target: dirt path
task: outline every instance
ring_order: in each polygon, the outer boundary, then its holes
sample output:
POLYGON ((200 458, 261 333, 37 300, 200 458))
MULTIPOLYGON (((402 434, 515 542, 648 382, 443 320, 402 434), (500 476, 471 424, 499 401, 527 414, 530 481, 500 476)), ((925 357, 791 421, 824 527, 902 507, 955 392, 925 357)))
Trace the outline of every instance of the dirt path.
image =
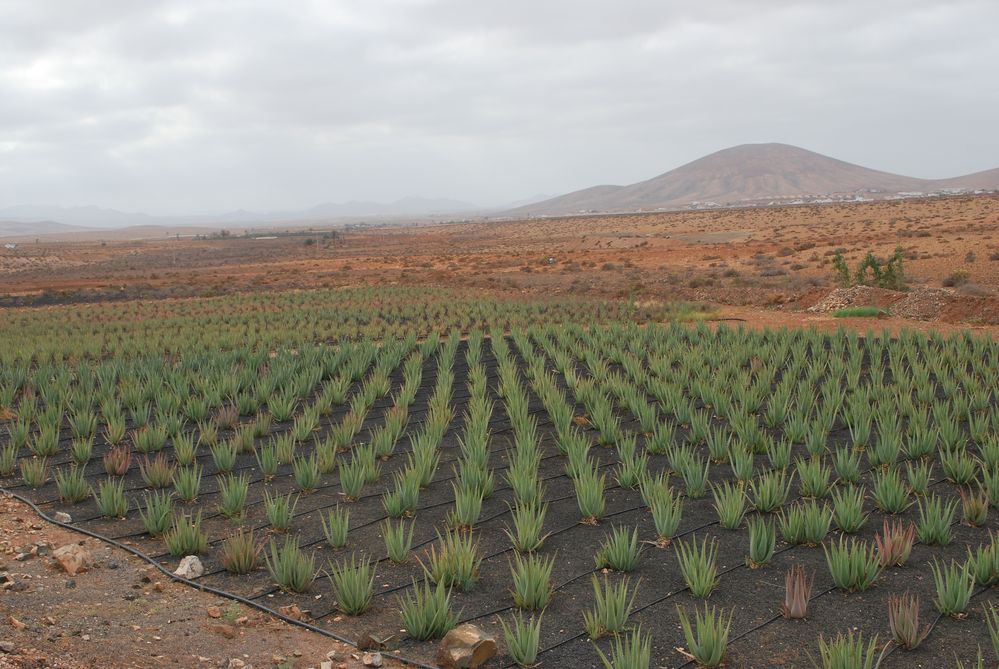
MULTIPOLYGON (((280 667, 290 669, 327 666, 352 669, 364 667, 358 650, 229 601, 166 579, 163 574, 126 552, 43 521, 27 506, 6 496, 0 499, 0 668, 36 668, 71 669, 92 668, 208 667, 243 668, 280 667), (95 567, 69 577, 50 555, 65 544, 81 544, 93 556, 95 567)), ((385 656, 383 667, 406 666, 385 656)))
POLYGON ((791 312, 745 307, 721 305, 714 317, 734 329, 741 325, 748 328, 814 328, 823 332, 833 332, 840 328, 864 333, 870 330, 878 333, 887 330, 894 334, 902 330, 940 333, 946 335, 962 332, 970 332, 978 336, 999 335, 999 327, 987 325, 973 325, 961 323, 947 323, 936 321, 922 321, 893 317, 863 318, 838 318, 828 313, 791 312))

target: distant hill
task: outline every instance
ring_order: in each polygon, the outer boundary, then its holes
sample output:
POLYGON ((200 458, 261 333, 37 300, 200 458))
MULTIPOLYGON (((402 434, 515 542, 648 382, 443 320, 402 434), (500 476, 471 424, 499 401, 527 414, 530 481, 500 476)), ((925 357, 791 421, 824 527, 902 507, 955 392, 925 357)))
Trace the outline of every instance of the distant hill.
POLYGON ((994 189, 999 187, 999 168, 997 168, 950 179, 939 180, 934 182, 938 187, 951 188, 978 189, 994 189))
POLYGON ((0 238, 25 237, 33 235, 41 235, 85 232, 90 230, 90 228, 65 224, 53 221, 46 220, 30 222, 9 221, 0 219, 0 238))
POLYGON ((227 225, 244 225, 307 221, 311 222, 369 218, 442 216, 477 210, 476 205, 451 199, 408 197, 389 203, 355 201, 342 203, 325 203, 299 210, 268 212, 256 212, 240 210, 215 215, 155 216, 143 213, 133 213, 92 206, 64 207, 41 205, 28 205, 0 208, 0 226, 6 225, 3 221, 25 226, 9 233, 0 227, 0 235, 8 236, 70 232, 74 230, 52 227, 62 225, 70 228, 81 227, 99 230, 116 230, 125 228, 195 226, 223 227, 227 225))
POLYGON ((999 188, 999 169, 943 180, 918 179, 866 168, 786 144, 771 143, 741 145, 716 152, 648 180, 626 186, 604 185, 592 187, 507 211, 503 215, 556 215, 588 211, 613 212, 678 208, 696 203, 708 203, 721 206, 755 203, 775 198, 861 195, 880 197, 909 192, 928 192, 947 188, 986 189, 999 188))
MULTIPOLYGON (((157 223, 157 218, 143 213, 129 213, 93 206, 84 206, 66 207, 43 205, 21 205, 0 209, 0 221, 10 221, 43 225, 47 223, 53 223, 76 227, 97 228, 116 228, 137 225, 152 225, 157 223)), ((48 232, 62 232, 54 229, 48 232)), ((33 234, 33 229, 25 234, 33 234)))

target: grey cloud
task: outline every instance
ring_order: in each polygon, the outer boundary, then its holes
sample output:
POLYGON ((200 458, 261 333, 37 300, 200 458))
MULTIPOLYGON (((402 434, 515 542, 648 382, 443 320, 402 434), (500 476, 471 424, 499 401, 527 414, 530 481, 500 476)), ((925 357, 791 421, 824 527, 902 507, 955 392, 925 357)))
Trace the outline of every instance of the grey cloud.
POLYGON ((928 177, 948 176, 999 166, 999 139, 993 128, 999 113, 999 40, 993 39, 999 5, 984 0, 849 2, 791 2, 528 1, 490 2, 433 1, 280 3, 257 1, 154 2, 0 1, 0 206, 28 203, 89 204, 162 213, 304 207, 320 201, 356 199, 391 200, 414 193, 496 204, 539 192, 555 193, 595 184, 643 179, 725 146, 751 141, 782 141, 881 169, 928 177))

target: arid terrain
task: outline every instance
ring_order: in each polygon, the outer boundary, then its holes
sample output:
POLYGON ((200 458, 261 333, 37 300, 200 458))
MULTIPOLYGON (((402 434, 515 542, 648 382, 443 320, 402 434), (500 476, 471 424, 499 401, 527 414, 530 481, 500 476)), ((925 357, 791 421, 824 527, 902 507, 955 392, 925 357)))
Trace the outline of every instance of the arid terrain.
MULTIPOLYGON (((173 237, 156 240, 91 239, 63 242, 42 238, 0 251, 0 297, 7 306, 115 299, 160 298, 322 286, 383 285, 472 286, 504 292, 589 295, 657 302, 681 300, 719 304, 728 316, 780 325, 788 313, 790 322, 834 320, 827 315, 806 312, 837 288, 830 259, 839 248, 852 268, 870 251, 885 258, 901 245, 905 252, 905 273, 917 304, 897 311, 911 324, 946 323, 971 326, 999 324, 999 197, 982 195, 897 201, 601 216, 587 216, 343 230, 318 230, 264 238, 245 237, 238 233, 216 238, 173 237)), ((900 299, 898 295, 857 296, 865 304, 890 304, 900 299)))
MULTIPOLYGON (((341 668, 363 667, 362 654, 350 646, 293 626, 230 601, 172 582, 167 576, 129 553, 42 521, 30 507, 6 496, 0 499, 0 573, 4 574, 0 603, 0 669, 27 669, 31 668, 76 669, 107 666, 144 668, 173 666, 241 668, 262 667, 319 667, 324 661, 341 668), (51 556, 61 546, 80 544, 93 559, 91 568, 69 576, 51 556), (113 647, 117 659, 112 664, 106 655, 113 647)), ((385 656, 383 667, 403 666, 385 656)))
MULTIPOLYGON (((237 232, 223 236, 129 240, 113 236, 60 241, 45 237, 0 250, 0 306, 17 309, 69 303, 127 300, 172 300, 185 297, 341 286, 475 287, 504 296, 587 296, 632 301, 641 306, 687 302, 700 304, 712 319, 744 322, 752 326, 954 331, 967 328, 991 333, 999 318, 999 196, 977 196, 887 202, 555 218, 298 232, 253 238, 237 232), (904 250, 908 293, 861 287, 839 290, 832 266, 833 253, 840 248, 852 269, 869 251, 886 258, 900 245, 904 250), (892 314, 874 318, 835 318, 831 312, 843 306, 885 307, 892 314)), ((11 584, 1 595, 0 637, 13 652, 0 654, 0 667, 99 667, 101 647, 129 648, 116 666, 318 667, 332 651, 332 666, 361 666, 355 651, 253 611, 238 611, 227 601, 174 584, 136 558, 88 539, 84 543, 97 557, 97 567, 70 579, 48 557, 30 554, 32 547, 46 552, 79 539, 36 518, 27 507, 8 499, 0 501, 1 568, 11 584)))

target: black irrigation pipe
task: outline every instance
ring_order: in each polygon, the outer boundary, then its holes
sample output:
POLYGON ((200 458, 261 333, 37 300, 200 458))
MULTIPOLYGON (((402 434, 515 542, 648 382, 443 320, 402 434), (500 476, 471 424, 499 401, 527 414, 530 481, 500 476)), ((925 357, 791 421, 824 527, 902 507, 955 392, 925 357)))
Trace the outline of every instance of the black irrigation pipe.
MULTIPOLYGON (((113 540, 102 537, 93 533, 70 526, 66 526, 77 530, 112 544, 124 548, 130 552, 139 556, 156 565, 158 569, 168 574, 168 572, 149 558, 135 550, 121 544, 113 540)), ((269 609, 250 600, 219 591, 192 583, 188 582, 188 584, 211 592, 218 592, 220 595, 225 596, 238 601, 245 601, 257 608, 269 612, 278 617, 285 618, 279 614, 269 609)), ((656 605, 669 598, 686 590, 685 588, 669 594, 664 597, 647 604, 634 611, 633 613, 637 613, 656 605)), ((746 636, 779 618, 779 616, 776 616, 741 634, 732 641, 735 641, 746 636)), ((11 494, 32 506, 39 515, 51 522, 57 522, 50 519, 33 504, 29 501, 13 493, 11 494)), ((501 612, 510 608, 509 606, 470 618, 467 620, 472 620, 501 612)), ((565 583, 559 585, 557 589, 560 589, 584 576, 589 573, 593 573, 593 570, 574 577, 565 583)), ((546 652, 578 638, 583 635, 578 635, 574 637, 563 641, 541 652, 546 652)), ((611 515, 619 515, 625 513, 629 513, 642 507, 639 506, 618 512, 611 515)), ((720 574, 722 575, 743 567, 743 565, 738 565, 720 574)), ((715 524, 717 523, 712 523, 690 531, 686 534, 700 530, 715 524)), ((835 588, 831 588, 811 598, 814 599, 828 593, 835 588)), ((489 521, 504 514, 503 512, 499 513, 484 520, 489 521)), ((556 533, 561 533, 577 526, 575 525, 556 531, 556 533)), ((349 641, 344 640, 329 632, 327 635, 349 643, 349 641)), ((491 558, 509 551, 509 548, 494 554, 491 558)), ((537 411, 531 412, 533 414, 540 414, 545 412, 542 409, 537 411)), ((429 508, 440 506, 450 502, 444 502, 444 503, 432 505, 429 508)), ((365 524, 364 527, 379 521, 378 519, 365 524)), ((187 579, 181 579, 169 574, 168 575, 177 580, 185 581, 187 579)), ((939 615, 933 623, 934 627, 941 617, 941 616, 939 615)), ((693 661, 692 660, 680 666, 689 666, 693 661)), ((399 590, 409 586, 404 586, 393 589, 394 590, 399 590)), ((304 624, 302 626, 311 628, 315 626, 304 624)), ((325 631, 315 628, 319 633, 325 633, 325 631)), ((794 545, 784 550, 786 551, 793 549, 794 545)), ((261 597, 270 593, 265 593, 262 595, 258 595, 255 597, 261 597)), ((501 431, 506 432, 512 428, 507 428, 501 431)), ((931 485, 935 485, 942 481, 936 481, 931 485)), ((298 623, 301 621, 290 621, 289 622, 298 623)), ((980 594, 983 590, 981 590, 974 595, 980 594)), ((419 545, 424 545, 429 542, 425 542, 419 545)), ((446 481, 448 479, 442 479, 442 481, 446 481)), ((555 479, 559 477, 551 477, 555 479)), ((60 522, 56 524, 62 525, 60 522)), ((325 617, 332 614, 327 614, 325 617)))
MULTIPOLYGON (((339 501, 331 504, 323 505, 309 511, 302 512, 295 515, 298 517, 322 511, 337 505, 339 501)), ((354 527, 355 530, 374 525, 388 518, 388 516, 381 516, 354 527)), ((420 507, 418 510, 425 510, 437 508, 451 504, 454 500, 446 500, 441 502, 420 507)), ((480 520, 480 524, 503 516, 510 510, 499 512, 480 520)), ((124 539, 142 536, 146 534, 145 532, 138 532, 125 535, 119 535, 116 539, 124 539)), ((265 597, 278 591, 278 588, 274 588, 252 596, 255 598, 265 597)), ((319 538, 303 545, 304 548, 322 543, 323 539, 319 538)), ((432 538, 413 546, 414 550, 433 542, 432 538)), ((400 590, 410 586, 407 585, 378 593, 379 595, 400 590)), ((544 481, 557 479, 562 477, 562 474, 556 474, 541 480, 544 481)), ((381 493, 372 493, 361 498, 368 499, 381 496, 381 493)), ((157 560, 166 558, 168 554, 162 553, 151 557, 157 560)), ((566 499, 570 499, 574 496, 564 496, 548 501, 561 501, 566 499)), ((444 482, 455 479, 454 477, 446 477, 433 482, 444 482)), ((222 570, 207 573, 203 576, 212 576, 222 573, 222 570)), ((603 467, 610 467, 615 463, 607 462, 598 466, 603 467)), ((510 550, 507 549, 493 555, 487 556, 487 558, 494 557, 510 550)), ((496 489, 494 492, 512 489, 508 486, 496 489)), ((561 456, 556 453, 542 459, 548 459, 561 456)), ((389 559, 388 556, 378 559, 378 562, 384 562, 389 559)), ((320 488, 325 489, 335 487, 334 483, 320 488)), ((264 529, 268 525, 261 525, 253 529, 264 529)), ((211 541, 211 544, 221 543, 222 539, 211 541)), ((259 500, 250 505, 258 505, 263 502, 259 500)), ((208 518, 217 517, 221 514, 213 514, 208 518)), ((495 468, 494 471, 504 469, 503 467, 495 468)), ((617 515, 625 512, 618 512, 611 515, 617 515)), ((612 486, 608 489, 613 489, 619 486, 612 486)), ((560 530, 556 533, 560 533, 565 530, 560 530)), ((631 511, 636 509, 630 509, 626 511, 631 511)), ((93 520, 100 517, 88 519, 93 520)), ((493 452, 498 452, 498 448, 493 452)))
MULTIPOLYGON (((689 590, 689 587, 685 587, 638 607, 629 613, 629 617, 662 603, 676 595, 689 590)), ((586 636, 586 632, 584 631, 538 651, 539 656, 586 636)), ((730 640, 730 644, 754 632, 781 618, 778 614, 771 618, 730 640)), ((718 524, 718 520, 677 535, 674 539, 694 533, 718 524)), ((746 567, 744 564, 739 564, 719 573, 719 577, 746 567)), ((783 549, 776 551, 775 555, 785 553, 800 547, 804 544, 792 544, 783 549)), ((514 607, 511 606, 467 619, 473 620, 495 614, 514 607)), ((810 602, 836 589, 834 585, 810 598, 810 602)), ((584 573, 558 586, 556 590, 587 575, 584 573)), ((695 665, 695 661, 691 659, 677 668, 695 665)), ((935 619, 931 626, 931 630, 941 618, 942 614, 935 619)), ((989 588, 984 588, 971 595, 975 597, 989 588)), ((504 665, 504 669, 517 666, 515 663, 504 665)), ((930 485, 935 485, 945 481, 939 480, 930 485)), ((960 524, 955 521, 952 526, 960 524)), ((794 500, 787 504, 793 504, 794 500)), ((594 570, 586 573, 593 573, 594 570)))
MULTIPOLYGON (((729 646, 735 642, 784 617, 779 614, 775 614, 770 618, 738 635, 728 640, 729 646)), ((830 586, 829 588, 809 598, 809 603, 835 590, 836 586, 830 586)), ((684 664, 678 665, 677 669, 690 666, 696 666, 696 659, 690 658, 684 664)))
MULTIPOLYGON (((678 590, 670 592, 665 595, 634 610, 629 613, 629 618, 636 613, 646 610, 663 602, 677 595, 689 590, 689 587, 683 587, 678 590)), ((554 650, 582 638, 586 637, 587 632, 583 631, 538 651, 539 657, 543 654, 554 650)), ((739 564, 717 574, 718 578, 722 576, 740 569, 746 568, 746 564, 739 564)), ((779 552, 786 552, 792 550, 799 545, 792 545, 779 552)), ((516 666, 516 663, 505 664, 503 669, 516 666)), ((716 524, 712 523, 704 527, 716 524)))
MULTIPOLYGON (((629 617, 658 605, 679 594, 688 591, 690 587, 685 587, 678 590, 670 592, 662 597, 647 603, 635 609, 629 613, 629 617)), ((550 646, 538 651, 538 655, 549 652, 586 636, 586 631, 562 640, 550 646)), ((775 615, 754 627, 729 640, 730 644, 783 617, 779 615, 775 615)), ((738 564, 728 569, 718 573, 718 577, 746 568, 746 564, 738 564)), ((801 547, 803 544, 794 544, 775 552, 775 556, 801 547)), ((834 585, 811 597, 808 601, 812 601, 836 589, 834 585)), ((689 531, 683 535, 690 534, 717 524, 717 521, 689 531)), ((678 665, 677 669, 684 667, 695 665, 695 660, 689 659, 684 664, 678 665)), ((516 663, 509 663, 502 668, 506 669, 516 666, 516 663)))
MULTIPOLYGON (((322 505, 310 510, 297 513, 294 517, 300 517, 315 513, 320 513, 339 504, 338 500, 330 504, 322 505)), ((419 507, 416 511, 432 509, 452 504, 453 498, 440 502, 419 507)), ((389 518, 386 514, 357 526, 353 530, 371 526, 389 518)), ((142 536, 147 533, 143 531, 113 537, 117 539, 128 539, 142 536)), ((510 511, 503 511, 479 520, 480 523, 487 522, 504 515, 510 511)), ((433 480, 432 483, 445 483, 456 479, 455 475, 433 480)), ((374 492, 361 496, 359 500, 381 497, 383 493, 374 492)), ((542 479, 540 482, 561 479, 565 474, 553 474, 542 479)), ((541 459, 548 460, 564 456, 559 453, 553 453, 541 459)), ((608 468, 617 463, 608 461, 600 464, 598 468, 608 468)), ((338 485, 333 483, 320 487, 316 490, 325 490, 334 488, 338 485)), ((503 486, 494 489, 494 493, 513 489, 509 486, 503 486)), ((97 520, 103 516, 92 516, 78 522, 87 522, 97 520)), ((307 547, 322 543, 322 538, 301 546, 307 547)), ((565 496, 548 500, 550 502, 573 498, 573 496, 565 496)), ((247 504, 247 506, 258 506, 263 503, 263 499, 247 504)), ((206 517, 208 519, 220 517, 222 513, 213 513, 206 517)), ((509 467, 500 466, 492 469, 493 472, 501 471, 509 467)), ((458 457, 441 462, 441 464, 458 461, 458 457)), ((266 529, 269 525, 262 524, 252 529, 266 529)), ((433 541, 429 540, 413 547, 417 548, 433 541)), ((500 453, 502 448, 495 448, 490 453, 500 453)), ((210 541, 210 545, 220 543, 221 539, 210 541)), ((166 556, 166 554, 159 554, 153 557, 158 559, 166 556)), ((255 483, 266 479, 259 478, 249 481, 255 483)), ((614 485, 605 489, 612 490, 620 486, 614 485)), ((56 503, 54 500, 41 503, 46 504, 56 503)), ((242 467, 240 471, 254 467, 242 467)), ((411 451, 400 451, 400 455, 411 451)), ((381 558, 380 562, 388 558, 381 558)), ((139 505, 138 509, 145 508, 139 505)))
MULTIPOLYGON (((335 426, 335 419, 343 416, 348 412, 351 400, 360 395, 368 377, 351 382, 344 402, 336 404, 336 410, 320 417, 320 427, 324 423, 331 428, 335 426)), ((421 381, 435 381, 438 375, 438 366, 433 364, 433 358, 426 358, 421 365, 421 381)), ((390 375, 398 385, 397 390, 402 388, 403 375, 399 371, 404 366, 402 361, 391 370, 390 375)), ((388 399, 391 392, 377 399, 371 408, 387 409, 395 405, 388 399)), ((275 436, 289 432, 293 429, 290 420, 283 423, 277 423, 272 426, 283 428, 276 431, 271 431, 268 436, 275 436)), ((71 434, 65 434, 65 424, 60 424, 58 444, 69 444, 75 437, 71 434)), ((315 399, 318 395, 318 389, 322 387, 327 379, 323 378, 320 383, 313 387, 310 395, 306 398, 301 398, 296 404, 305 405, 307 399, 315 399)), ((71 464, 71 459, 64 459, 50 463, 53 467, 71 464)), ((411 415, 423 415, 429 412, 427 408, 421 408, 413 411, 411 415)), ((485 365, 488 373, 499 365, 495 364, 485 365)), ((193 436, 196 432, 192 429, 184 430, 184 434, 193 436)), ((460 399, 467 396, 463 390, 456 396, 460 399)), ((201 421, 194 421, 188 418, 185 422, 189 425, 201 421)), ((208 458, 207 453, 199 456, 199 458, 208 458)), ((266 402, 262 402, 258 408, 266 406, 266 402)), ((240 423, 241 428, 251 423, 240 423)), ((364 371, 368 372, 371 368, 370 364, 364 371)), ((104 446, 111 447, 112 445, 105 442, 104 446)), ((140 428, 133 425, 132 431, 140 428)), ((425 421, 421 421, 416 424, 422 425, 425 421)))
MULTIPOLYGON (((228 472, 221 472, 217 471, 208 475, 233 474, 257 470, 257 465, 250 463, 243 466, 235 468, 228 472)), ((512 426, 490 432, 492 436, 505 434, 512 431, 512 426)), ((509 445, 490 449, 491 454, 502 453, 509 449, 509 445)), ((441 459, 439 465, 457 462, 461 457, 441 459)), ((126 492, 135 493, 146 490, 147 486, 127 488, 126 492)), ((58 503, 58 499, 39 500, 39 505, 48 505, 58 503)), ((21 483, 10 487, 10 491, 28 488, 27 484, 21 483)), ((332 483, 319 487, 315 490, 323 490, 336 487, 339 483, 332 483)), ((530 411, 529 415, 536 415, 547 414, 543 408, 530 411)), ((393 451, 393 455, 403 455, 413 452, 409 449, 393 451)), ((88 522, 100 519, 101 515, 80 519, 80 522, 88 522)), ((433 480, 433 483, 450 481, 456 477, 451 476, 433 480)), ((381 493, 370 493, 358 499, 362 499, 381 496, 381 493)), ((553 453, 541 459, 546 460, 561 456, 561 453, 553 453)), ((249 483, 253 484, 267 479, 263 477, 250 479, 249 483)), ((99 473, 88 475, 88 478, 98 479, 103 476, 99 473)), ((550 419, 539 423, 539 427, 543 427, 551 423, 550 419)), ((493 471, 501 471, 508 468, 504 466, 494 467, 493 471)), ((138 533, 131 535, 123 535, 117 538, 126 538, 139 535, 144 533, 138 533)), ((263 500, 258 500, 247 505, 254 506, 261 504, 263 500)), ((212 456, 204 454, 197 457, 206 460, 212 456)), ((203 493, 209 495, 217 493, 218 489, 203 493)), ((217 517, 221 514, 211 514, 205 518, 217 517)), ((135 509, 143 509, 143 505, 136 505, 135 509)), ((559 478, 559 476, 553 476, 548 479, 559 478)), ((425 421, 416 424, 422 426, 425 421)), ((27 459, 32 456, 22 456, 27 459)), ((449 428, 450 431, 458 428, 449 428)), ((501 488, 496 491, 502 490, 508 488, 501 488)), ((491 423, 497 422, 495 418, 491 423)), ((304 511, 301 515, 309 513, 304 511)))
MULTIPOLYGON (((348 645, 357 648, 356 642, 330 631, 286 615, 250 599, 187 579, 174 574, 143 553, 125 544, 109 539, 89 530, 58 521, 46 514, 30 500, 17 493, 0 487, 0 493, 8 495, 29 506, 42 519, 54 525, 85 535, 122 550, 153 566, 168 578, 198 590, 245 605, 281 620, 287 623, 348 645)), ((428 665, 417 660, 394 654, 391 656, 405 664, 423 669, 440 669, 434 665, 428 665)))
MULTIPOLYGON (((602 569, 595 568, 588 571, 583 572, 566 580, 552 588, 553 593, 557 592, 571 584, 588 575, 593 574, 602 569)), ((493 615, 515 608, 512 604, 492 611, 466 618, 460 621, 463 623, 493 615)), ((718 524, 718 520, 705 524, 676 535, 673 539, 678 539, 703 530, 718 524)), ((665 598, 652 602, 632 611, 629 615, 639 612, 659 603, 669 597, 687 589, 687 587, 675 593, 672 593, 665 598)), ((620 516, 646 507, 642 506, 634 507, 610 514, 604 517, 620 516)), ((573 525, 550 533, 553 535, 561 534, 572 529, 581 523, 577 523, 573 525)), ((489 557, 495 557, 513 549, 510 548, 489 557)), ((728 573, 729 570, 722 573, 728 573)))
MULTIPOLYGON (((591 570, 573 577, 554 587, 552 592, 556 592, 579 579, 596 571, 591 570)), ((412 582, 376 592, 376 597, 404 590, 412 586, 412 582)), ((481 557, 483 561, 492 559, 514 550, 512 546, 481 557)), ((581 523, 577 523, 549 532, 547 536, 556 536, 572 530, 581 523)), ((608 518, 633 512, 644 508, 644 505, 621 510, 604 516, 608 518)), ((492 613, 488 613, 466 618, 460 622, 466 622, 484 617, 492 613)), ((413 547, 415 549, 433 542, 435 540, 431 539, 413 547)), ((317 620, 327 617, 334 612, 317 617, 317 620)), ((416 583, 426 582, 426 575, 425 577, 416 583)), ((506 610, 513 607, 508 606, 498 611, 506 610)), ((497 514, 490 519, 494 519, 503 514, 497 514)), ((384 558, 378 561, 382 562, 389 558, 384 558)))
MULTIPOLYGON (((637 613, 663 602, 667 599, 686 590, 686 587, 636 609, 632 613, 637 613)), ((557 591, 595 571, 595 569, 577 575, 555 587, 553 591, 557 591)), ((718 524, 718 520, 692 529, 677 535, 674 539, 686 536, 718 524)), ((460 622, 468 622, 510 609, 513 606, 507 606, 497 610, 470 617, 460 622)), ((644 508, 644 504, 615 512, 606 516, 608 518, 629 513, 644 508)), ((409 588, 412 584, 403 584, 378 593, 378 595, 389 594, 409 588)), ((480 520, 478 524, 485 523, 505 515, 509 511, 502 511, 480 520)), ((569 526, 553 531, 548 535, 558 535, 577 527, 579 523, 575 523, 569 526)), ((450 504, 451 500, 441 502, 421 507, 421 510, 436 508, 450 504)), ((510 551, 512 548, 505 549, 483 557, 483 559, 492 559, 510 551)), ((358 528, 367 527, 384 520, 388 516, 384 516, 358 526, 358 528)), ((278 591, 278 588, 273 588, 253 597, 257 598, 268 596, 278 591)), ((433 542, 432 538, 412 546, 413 551, 433 542)), ((777 552, 776 555, 785 552, 801 545, 793 544, 777 552)), ((724 575, 745 565, 738 565, 730 569, 720 573, 719 576, 724 575)), ((573 498, 572 494, 548 501, 560 501, 573 498)), ((322 543, 322 538, 304 545, 306 547, 322 543)), ((933 486, 946 482, 943 478, 929 485, 933 486)), ((334 615, 334 611, 316 618, 321 619, 334 615)), ((601 467, 610 467, 615 463, 610 462, 599 465, 601 467)), ((554 475, 543 480, 549 480, 561 477, 563 475, 554 475)), ((784 505, 789 506, 799 499, 805 498, 797 498, 784 505)), ((869 473, 877 468, 871 467, 863 473, 869 473)), ((389 557, 379 558, 378 562, 385 562, 389 557)), ((320 511, 334 505, 329 505, 313 511, 320 511)), ((205 575, 213 575, 221 573, 221 571, 216 571, 205 575)), ((613 489, 621 487, 614 485, 608 489, 613 489)), ((558 457, 558 453, 548 457, 558 457)), ((510 488, 505 487, 498 490, 505 490, 510 488)), ((959 525, 956 520, 952 525, 959 525)), ((165 554, 157 557, 163 558, 165 554)), ((550 650, 559 646, 555 645, 550 650)), ((565 642, 573 641, 569 639, 565 642)))
MULTIPOLYGON (((753 628, 729 640, 729 645, 753 633, 774 622, 784 617, 780 615, 774 615, 774 616, 753 628)), ((944 618, 944 614, 938 612, 936 616, 929 626, 927 637, 933 632, 940 620, 944 618)), ((901 646, 893 642, 889 642, 886 647, 887 651, 882 658, 882 660, 887 658, 901 646)), ((835 590, 836 586, 831 586, 830 588, 810 598, 810 602, 826 594, 835 590)), ((971 597, 972 599, 976 597, 989 589, 988 587, 983 587, 972 593, 971 597)), ((676 669, 682 669, 682 667, 695 666, 697 661, 691 659, 676 669)))

